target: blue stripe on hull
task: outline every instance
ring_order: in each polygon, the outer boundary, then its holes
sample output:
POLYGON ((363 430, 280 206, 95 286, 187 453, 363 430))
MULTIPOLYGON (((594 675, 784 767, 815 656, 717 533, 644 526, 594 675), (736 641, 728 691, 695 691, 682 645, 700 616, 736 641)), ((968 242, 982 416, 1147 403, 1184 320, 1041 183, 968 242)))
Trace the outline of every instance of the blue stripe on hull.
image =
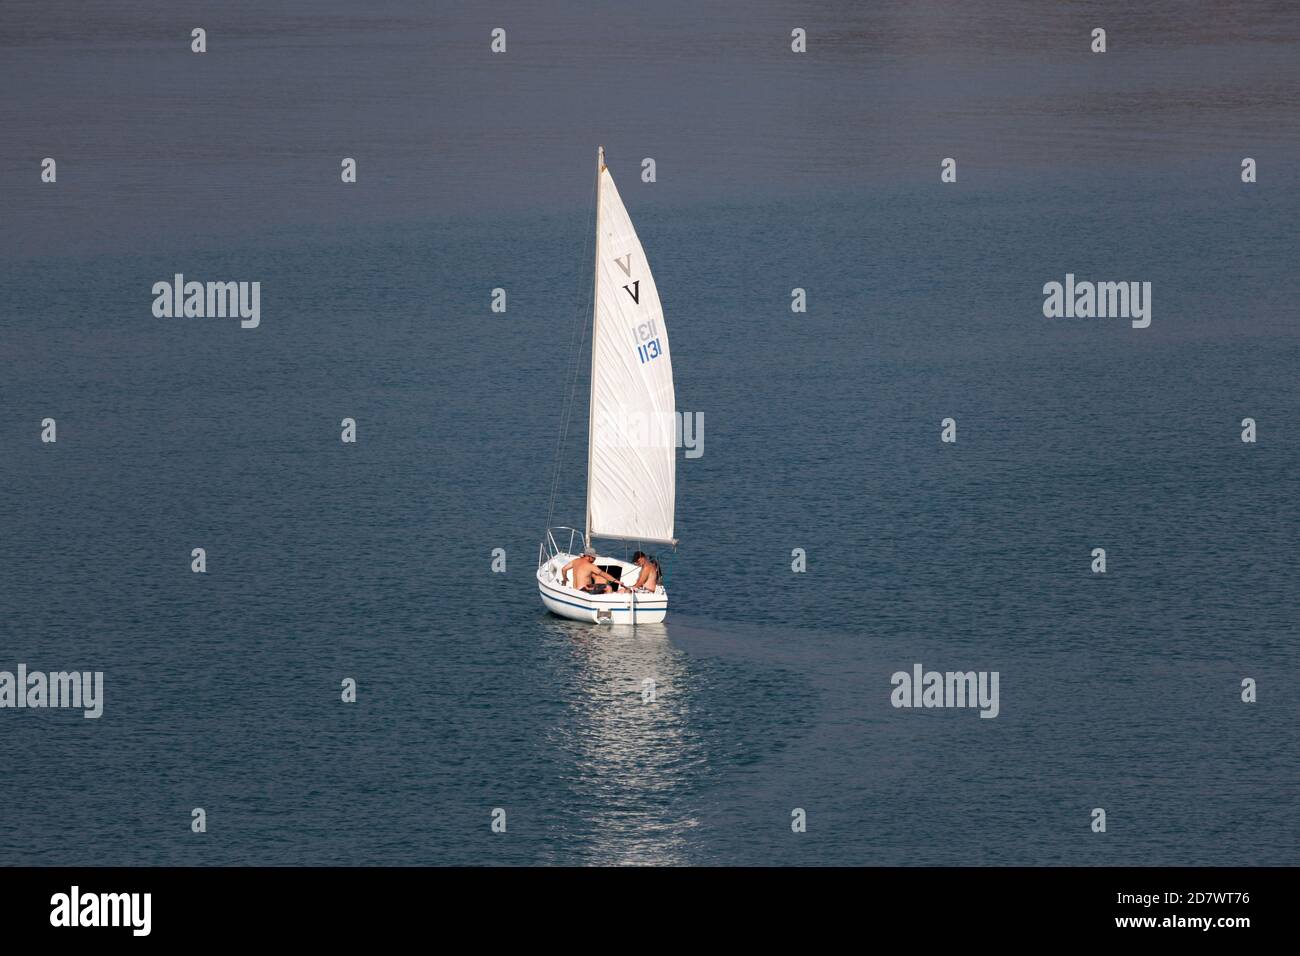
MULTIPOLYGON (((605 605, 594 606, 577 603, 567 599, 568 595, 558 592, 539 581, 539 587, 546 591, 548 597, 557 602, 581 609, 589 612, 606 611, 629 614, 633 613, 631 608, 605 605)), ((637 603, 636 608, 637 613, 667 609, 667 602, 659 604, 637 603)))

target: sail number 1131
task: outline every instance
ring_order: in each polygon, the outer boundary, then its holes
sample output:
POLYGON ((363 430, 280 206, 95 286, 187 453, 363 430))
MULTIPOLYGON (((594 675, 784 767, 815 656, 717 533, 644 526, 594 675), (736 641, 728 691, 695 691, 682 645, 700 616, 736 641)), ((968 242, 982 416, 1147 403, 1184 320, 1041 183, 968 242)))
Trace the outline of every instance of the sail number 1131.
POLYGON ((655 321, 651 320, 635 327, 634 331, 640 363, 644 364, 657 358, 664 353, 655 321))

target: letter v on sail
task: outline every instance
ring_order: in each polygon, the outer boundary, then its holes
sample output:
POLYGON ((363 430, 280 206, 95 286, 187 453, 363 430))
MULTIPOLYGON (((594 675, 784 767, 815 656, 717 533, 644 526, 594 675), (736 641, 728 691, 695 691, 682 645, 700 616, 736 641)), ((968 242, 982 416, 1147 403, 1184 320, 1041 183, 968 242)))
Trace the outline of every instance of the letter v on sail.
POLYGON ((639 239, 605 161, 603 146, 598 150, 586 519, 585 534, 569 528, 549 528, 539 550, 538 585, 543 604, 553 613, 576 620, 638 624, 662 622, 667 612, 667 592, 659 580, 653 589, 633 590, 644 567, 596 553, 591 543, 598 538, 674 547, 675 473, 675 397, 669 340, 657 289, 639 239))

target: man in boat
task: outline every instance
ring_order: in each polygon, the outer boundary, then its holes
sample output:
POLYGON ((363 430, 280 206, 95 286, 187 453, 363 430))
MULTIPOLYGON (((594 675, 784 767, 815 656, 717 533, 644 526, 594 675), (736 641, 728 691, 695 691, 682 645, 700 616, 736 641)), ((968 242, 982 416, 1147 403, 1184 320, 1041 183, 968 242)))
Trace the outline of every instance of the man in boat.
POLYGON ((573 570, 573 588, 595 594, 621 590, 618 579, 601 570, 595 563, 596 553, 595 548, 587 547, 582 555, 569 562, 559 571, 562 583, 568 571, 573 570))
POLYGON ((632 590, 638 592, 654 592, 660 581, 661 572, 657 560, 638 550, 632 555, 632 560, 641 570, 637 580, 633 586, 632 590))

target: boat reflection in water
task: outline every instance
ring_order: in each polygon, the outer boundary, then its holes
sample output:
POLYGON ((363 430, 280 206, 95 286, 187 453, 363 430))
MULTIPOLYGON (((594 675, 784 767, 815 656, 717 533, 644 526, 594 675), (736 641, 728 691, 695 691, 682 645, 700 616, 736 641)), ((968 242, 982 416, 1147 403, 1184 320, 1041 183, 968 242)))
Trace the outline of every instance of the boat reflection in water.
POLYGON ((576 843, 584 863, 662 865, 688 863, 688 836, 699 823, 691 809, 697 786, 707 772, 707 757, 701 735, 691 727, 689 661, 672 643, 664 625, 623 626, 591 625, 555 620, 552 626, 571 648, 572 686, 567 689, 568 717, 553 730, 552 744, 566 752, 574 817, 581 819, 581 832, 563 833, 564 839, 576 843))

